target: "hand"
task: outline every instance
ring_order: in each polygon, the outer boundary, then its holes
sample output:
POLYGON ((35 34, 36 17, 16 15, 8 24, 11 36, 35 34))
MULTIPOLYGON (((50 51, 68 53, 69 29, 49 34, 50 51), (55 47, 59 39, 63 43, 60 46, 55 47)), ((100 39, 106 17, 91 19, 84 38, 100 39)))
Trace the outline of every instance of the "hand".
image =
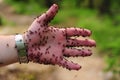
POLYGON ((30 62, 31 61, 36 62, 42 64, 51 64, 55 65, 56 64, 60 66, 64 67, 70 70, 78 70, 82 67, 81 66, 66 59, 64 58, 67 57, 86 56, 90 56, 92 54, 91 50, 82 48, 82 49, 69 48, 72 47, 77 47, 82 46, 91 47, 96 45, 95 41, 94 40, 86 39, 83 40, 79 39, 73 39, 70 37, 79 36, 84 36, 82 37, 90 36, 92 32, 86 29, 76 28, 56 28, 52 26, 49 26, 48 23, 53 19, 56 14, 58 10, 58 6, 55 4, 53 4, 47 12, 42 14, 42 15, 37 17, 32 24, 28 30, 24 35, 24 38, 27 45, 28 58, 30 62))

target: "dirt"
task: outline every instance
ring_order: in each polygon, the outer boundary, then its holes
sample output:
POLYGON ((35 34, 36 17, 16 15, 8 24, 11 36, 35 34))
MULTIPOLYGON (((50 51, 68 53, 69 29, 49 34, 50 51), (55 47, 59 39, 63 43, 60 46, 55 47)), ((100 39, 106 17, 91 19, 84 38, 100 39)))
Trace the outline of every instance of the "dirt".
MULTIPOLYGON (((91 56, 92 57, 80 58, 70 58, 70 60, 74 60, 73 61, 78 63, 82 65, 82 69, 78 71, 70 70, 72 71, 67 70, 64 68, 57 66, 43 65, 34 63, 24 64, 20 64, 18 63, 9 65, 0 69, 0 77, 3 76, 1 77, 6 77, 8 78, 4 80, 9 80, 9 77, 11 77, 15 79, 13 80, 18 80, 14 78, 17 78, 18 78, 22 80, 23 79, 23 75, 31 76, 29 75, 33 74, 31 75, 35 77, 35 80, 42 80, 40 79, 45 80, 91 80, 89 79, 94 80, 104 80, 104 74, 102 70, 103 70, 104 66, 103 60, 99 57, 91 56), (23 74, 22 77, 18 76, 19 75, 22 74, 23 74), (16 73, 17 75, 15 75, 16 73), (27 74, 24 74, 25 73, 27 74)), ((25 78, 27 78, 26 76, 25 78)), ((1 78, 0 80, 2 80, 1 78)))

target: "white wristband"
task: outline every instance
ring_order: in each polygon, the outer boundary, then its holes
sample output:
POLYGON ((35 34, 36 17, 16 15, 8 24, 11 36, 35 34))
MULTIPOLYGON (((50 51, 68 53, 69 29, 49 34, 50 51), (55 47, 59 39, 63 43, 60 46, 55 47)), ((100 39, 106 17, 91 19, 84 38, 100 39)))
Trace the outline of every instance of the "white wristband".
POLYGON ((23 39, 22 35, 19 34, 15 36, 16 47, 18 51, 18 56, 20 65, 22 63, 28 63, 29 61, 27 57, 26 47, 24 42, 23 39))

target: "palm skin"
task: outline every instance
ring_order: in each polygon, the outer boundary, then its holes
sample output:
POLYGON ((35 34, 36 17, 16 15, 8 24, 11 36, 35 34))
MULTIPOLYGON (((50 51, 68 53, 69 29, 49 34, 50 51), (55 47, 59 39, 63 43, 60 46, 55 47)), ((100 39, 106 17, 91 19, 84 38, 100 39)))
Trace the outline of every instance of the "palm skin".
POLYGON ((77 47, 82 46, 91 47, 96 45, 95 41, 93 40, 87 39, 83 40, 77 39, 71 39, 71 37, 78 36, 84 36, 82 37, 90 36, 92 32, 86 29, 74 28, 56 28, 52 26, 49 26, 48 24, 53 18, 56 14, 58 10, 58 6, 55 4, 53 4, 48 11, 35 19, 28 30, 24 35, 25 42, 27 46, 28 57, 29 61, 38 62, 36 63, 45 64, 51 64, 55 65, 56 64, 60 66, 64 67, 70 70, 78 70, 82 67, 81 66, 77 64, 72 62, 73 61, 68 61, 68 60, 64 58, 67 57, 84 56, 90 56, 92 54, 91 50, 87 49, 83 49, 67 48, 70 47, 77 47))

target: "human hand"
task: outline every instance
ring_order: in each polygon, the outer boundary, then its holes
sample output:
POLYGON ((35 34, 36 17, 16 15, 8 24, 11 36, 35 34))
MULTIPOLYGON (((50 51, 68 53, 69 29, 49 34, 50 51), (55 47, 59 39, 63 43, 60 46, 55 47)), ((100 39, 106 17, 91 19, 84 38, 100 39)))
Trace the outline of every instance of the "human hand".
POLYGON ((90 56, 92 53, 90 49, 86 49, 82 48, 83 49, 68 48, 71 47, 77 47, 81 46, 90 47, 96 46, 96 44, 94 40, 86 39, 72 39, 71 37, 77 36, 81 36, 86 37, 91 35, 91 31, 87 30, 88 29, 74 28, 56 28, 52 26, 49 26, 48 23, 53 19, 56 14, 58 10, 58 6, 55 4, 53 4, 47 12, 42 14, 42 15, 37 17, 31 25, 27 32, 25 32, 24 36, 25 42, 27 46, 27 50, 28 56, 29 61, 38 62, 36 63, 45 64, 51 64, 55 65, 56 64, 60 66, 64 67, 70 70, 78 70, 82 67, 81 66, 77 64, 72 62, 73 61, 69 61, 64 57, 73 57, 82 56, 82 57, 86 56, 90 56))

